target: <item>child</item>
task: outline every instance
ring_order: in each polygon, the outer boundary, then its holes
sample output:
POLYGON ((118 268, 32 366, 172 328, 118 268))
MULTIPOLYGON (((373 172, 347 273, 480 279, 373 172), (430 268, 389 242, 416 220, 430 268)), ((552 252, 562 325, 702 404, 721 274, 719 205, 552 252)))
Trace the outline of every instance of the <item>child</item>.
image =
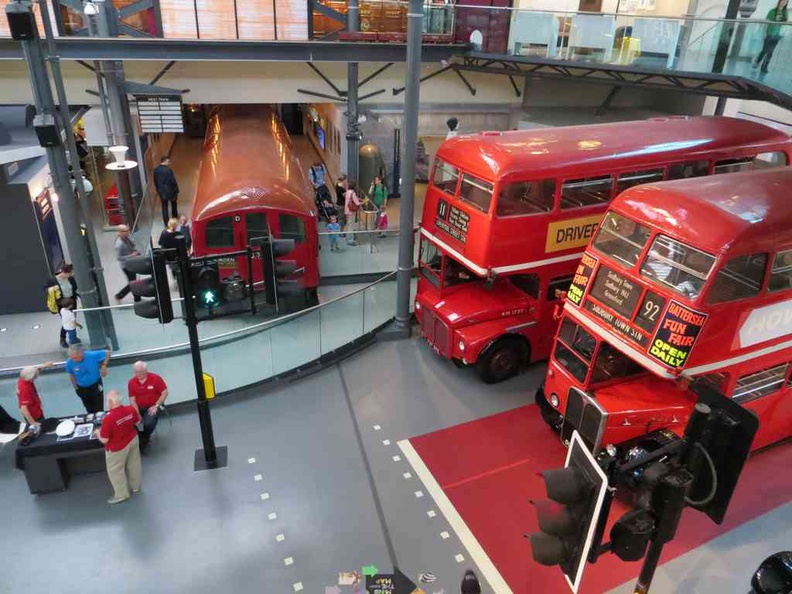
POLYGON ((388 226, 388 216, 386 206, 382 204, 379 211, 375 222, 375 226, 379 231, 379 237, 385 237, 388 226))
POLYGON ((76 319, 76 315, 73 310, 76 304, 73 298, 65 298, 61 300, 61 305, 60 314, 62 322, 62 327, 66 334, 68 344, 70 345, 77 344, 81 342, 77 337, 77 328, 84 328, 76 319))
POLYGON ((341 228, 340 224, 337 221, 337 216, 331 215, 329 221, 326 226, 326 230, 330 233, 329 237, 330 243, 330 247, 331 251, 340 251, 340 248, 338 247, 339 235, 341 228))

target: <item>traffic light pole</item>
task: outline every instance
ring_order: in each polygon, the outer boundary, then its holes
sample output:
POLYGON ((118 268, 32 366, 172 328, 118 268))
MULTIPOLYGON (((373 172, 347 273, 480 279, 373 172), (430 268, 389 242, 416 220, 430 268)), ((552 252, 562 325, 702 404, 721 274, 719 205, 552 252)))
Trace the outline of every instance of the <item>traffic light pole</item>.
POLYGON ((227 446, 216 447, 215 443, 209 402, 206 397, 197 327, 198 322, 193 297, 193 291, 186 245, 182 237, 178 242, 178 259, 182 278, 184 299, 183 303, 185 319, 188 331, 197 397, 197 406, 202 438, 203 449, 195 451, 194 471, 222 468, 227 466, 227 446))

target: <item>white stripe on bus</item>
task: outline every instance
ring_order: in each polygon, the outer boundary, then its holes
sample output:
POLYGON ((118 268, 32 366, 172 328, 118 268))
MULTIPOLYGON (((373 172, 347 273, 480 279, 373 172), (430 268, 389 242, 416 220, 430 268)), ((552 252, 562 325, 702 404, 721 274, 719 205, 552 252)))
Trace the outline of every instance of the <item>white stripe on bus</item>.
MULTIPOLYGON (((518 264, 492 268, 492 272, 499 274, 526 270, 552 264, 573 260, 579 260, 585 252, 581 251, 573 254, 551 258, 543 260, 526 262, 518 264)), ((444 250, 452 255, 458 260, 479 275, 484 276, 488 275, 488 270, 477 265, 452 248, 447 244, 430 233, 425 229, 421 227, 421 233, 444 250)))
POLYGON ((695 375, 708 372, 722 367, 739 363, 773 353, 777 351, 792 347, 792 341, 789 341, 775 345, 753 352, 744 354, 720 361, 683 370, 685 374, 695 375))
POLYGON ((568 303, 564 306, 564 311, 581 324, 602 338, 610 338, 609 343, 627 356, 635 360, 661 377, 672 379, 676 377, 664 367, 628 344, 625 340, 605 328, 590 320, 582 313, 577 311, 568 303))

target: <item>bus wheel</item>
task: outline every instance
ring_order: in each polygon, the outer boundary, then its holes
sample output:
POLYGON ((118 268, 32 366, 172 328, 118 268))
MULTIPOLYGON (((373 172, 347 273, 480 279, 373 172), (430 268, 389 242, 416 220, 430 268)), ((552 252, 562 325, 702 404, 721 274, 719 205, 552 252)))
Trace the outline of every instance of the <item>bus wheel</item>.
POLYGON ((542 383, 537 390, 535 396, 535 402, 540 410, 542 418, 553 431, 560 432, 563 421, 563 415, 562 415, 550 405, 544 393, 544 383, 542 383))
POLYGON ((479 359, 476 365, 480 377, 486 384, 498 383, 518 373, 528 363, 528 347, 522 339, 514 337, 506 337, 494 342, 479 359))

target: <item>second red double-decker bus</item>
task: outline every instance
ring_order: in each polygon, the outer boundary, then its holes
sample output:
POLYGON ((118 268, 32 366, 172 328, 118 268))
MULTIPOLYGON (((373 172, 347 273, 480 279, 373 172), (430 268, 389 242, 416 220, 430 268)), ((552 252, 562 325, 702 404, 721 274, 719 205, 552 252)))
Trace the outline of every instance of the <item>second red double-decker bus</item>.
POLYGON ((554 315, 561 293, 567 289, 581 255, 613 196, 638 184, 752 169, 756 163, 786 165, 792 152, 788 135, 746 120, 712 117, 673 117, 634 122, 467 135, 448 140, 439 148, 428 188, 421 225, 420 273, 415 309, 424 336, 437 352, 459 364, 475 364, 484 382, 497 382, 514 374, 527 363, 548 358, 557 325, 554 315))
POLYGON ((560 427, 565 438, 576 428, 595 451, 608 444, 618 444, 663 427, 681 433, 696 401, 695 385, 704 383, 758 414, 761 426, 752 446, 758 448, 792 436, 792 169, 784 168, 760 172, 738 173, 715 178, 654 184, 628 190, 614 201, 578 267, 566 303, 543 389, 536 395, 546 420, 560 427))

